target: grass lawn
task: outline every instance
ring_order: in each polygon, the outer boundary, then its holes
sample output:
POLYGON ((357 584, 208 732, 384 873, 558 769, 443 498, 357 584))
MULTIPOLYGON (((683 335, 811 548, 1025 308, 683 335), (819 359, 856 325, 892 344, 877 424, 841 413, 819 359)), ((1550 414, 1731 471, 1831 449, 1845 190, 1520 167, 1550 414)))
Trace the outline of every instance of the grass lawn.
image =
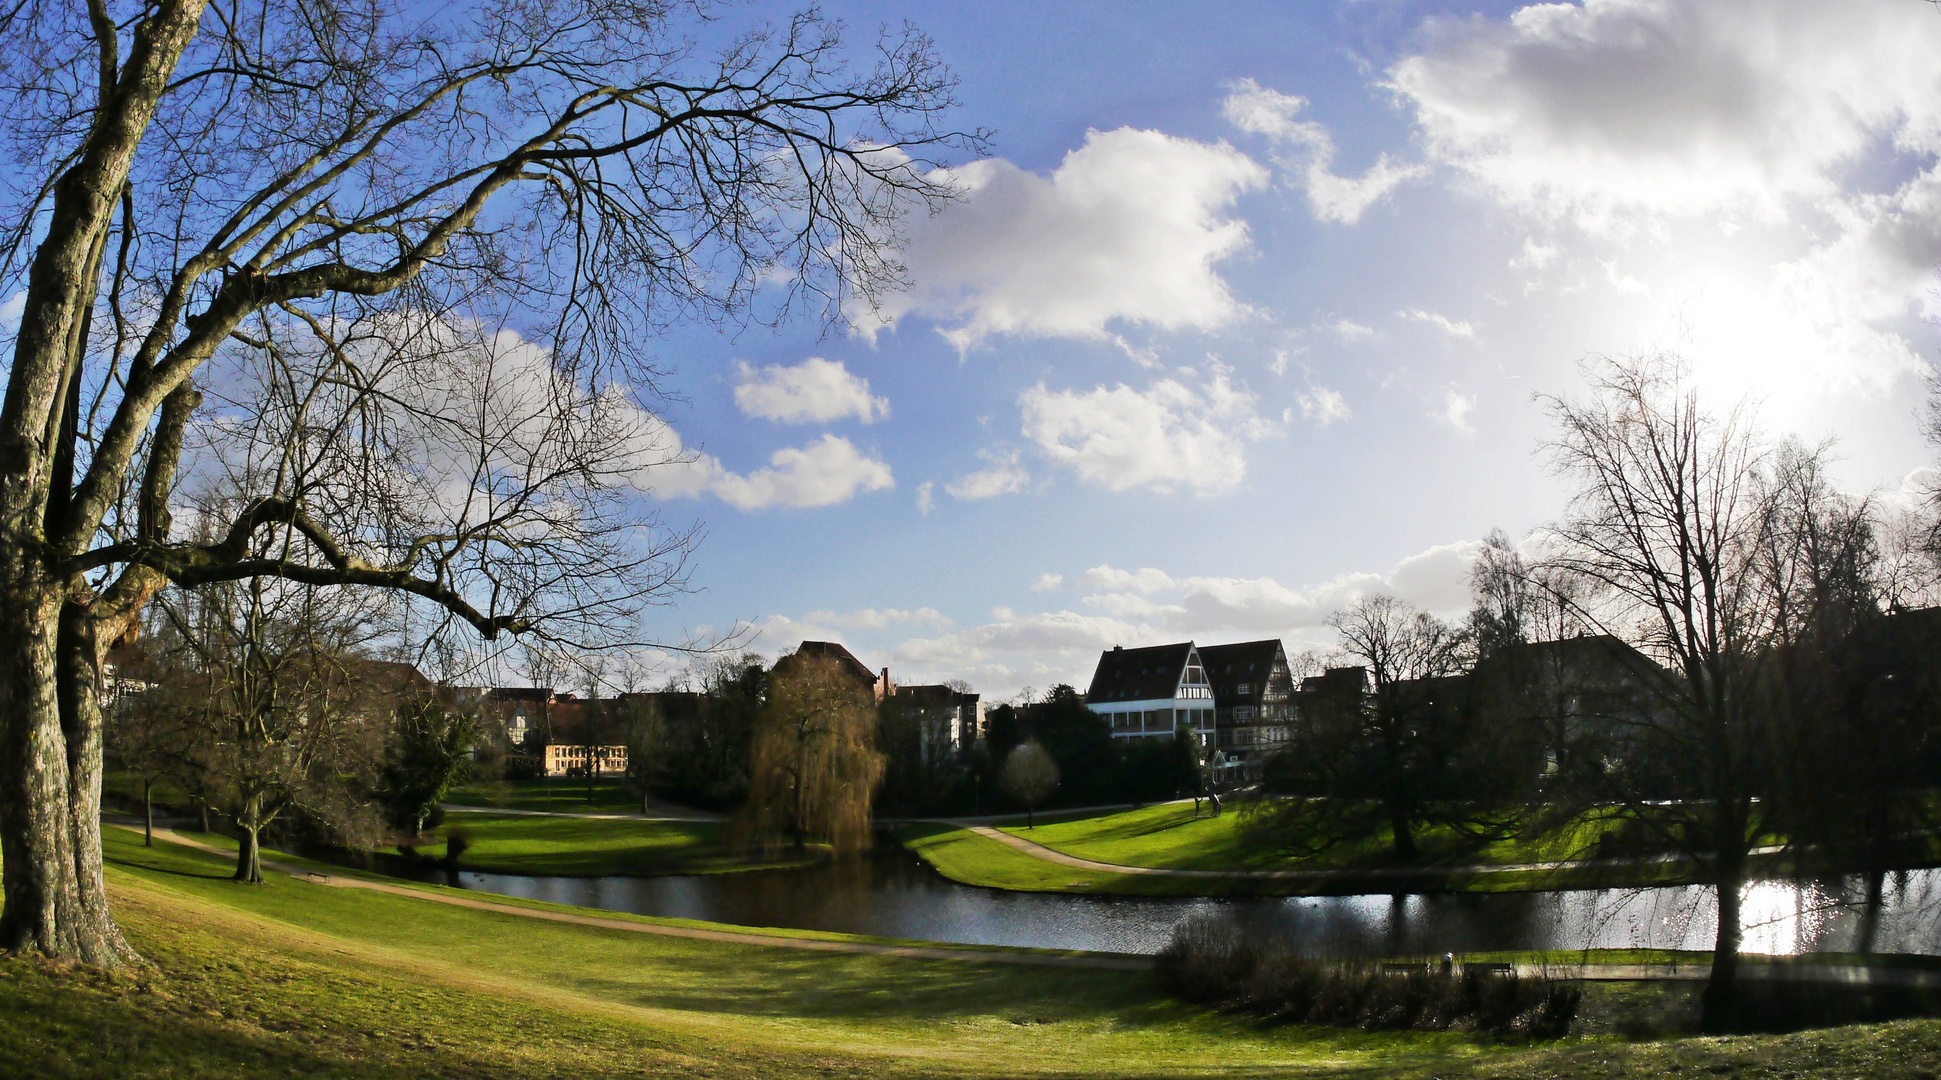
MULTIPOLYGON (((1387 832, 1347 841, 1314 856, 1295 858, 1279 853, 1232 807, 1218 817, 1196 813, 1186 801, 1104 813, 1041 815, 1035 829, 1014 818, 1000 825, 1001 830, 1073 857, 1126 866, 1202 871, 1363 870, 1393 868, 1387 832)), ((1691 869, 1679 863, 1654 862, 1624 866, 1449 874, 1438 868, 1560 861, 1595 856, 1597 837, 1613 824, 1588 816, 1532 828, 1528 835, 1482 842, 1446 827, 1423 827, 1416 837, 1421 857, 1406 867, 1424 875, 1415 886, 1485 891, 1675 884, 1691 880, 1691 869)), ((947 876, 966 883, 1016 889, 1169 895, 1303 894, 1378 890, 1391 879, 1325 882, 1198 879, 1174 880, 1057 866, 960 830, 928 826, 907 828, 898 837, 947 876)))
POLYGON ((587 780, 565 778, 474 782, 454 788, 447 796, 446 803, 503 809, 567 812, 617 812, 640 811, 640 799, 633 794, 624 778, 606 777, 594 780, 592 801, 588 801, 587 780))
POLYGON ((234 885, 222 858, 163 843, 149 850, 125 830, 108 829, 109 885, 122 926, 155 967, 103 973, 18 958, 0 959, 0 1075, 46 1077, 748 1077, 1001 1076, 1132 1077, 1396 1076, 1519 1080, 1786 1072, 1799 1080, 1859 1076, 1906 1080, 1931 1075, 1941 1060, 1941 1023, 1924 1021, 1796 1035, 1631 1044, 1579 1038, 1540 1048, 1488 1045, 1457 1034, 1369 1034, 1273 1025, 1213 1014, 1169 1000, 1149 978, 1081 970, 1029 969, 869 955, 836 955, 648 936, 447 907, 405 897, 309 885, 273 872, 264 887, 234 885))
MULTIPOLYGON (((1197 815, 1192 802, 1171 803, 1041 824, 1032 830, 1013 822, 1003 830, 1067 854, 1098 861, 1146 867, 1219 870, 1338 869, 1388 864, 1391 838, 1385 829, 1375 834, 1345 842, 1308 858, 1290 858, 1274 851, 1271 844, 1247 828, 1242 814, 1232 806, 1219 816, 1197 815)), ((1422 826, 1416 836, 1421 866, 1503 864, 1568 860, 1594 854, 1597 837, 1607 826, 1604 822, 1579 819, 1526 836, 1482 843, 1444 826, 1422 826)))
POLYGON ((458 812, 450 813, 443 828, 428 831, 419 852, 442 859, 449 834, 459 830, 470 843, 458 861, 460 869, 511 874, 585 876, 709 873, 789 865, 800 860, 766 860, 741 854, 726 843, 725 824, 701 821, 667 821, 527 816, 458 812))

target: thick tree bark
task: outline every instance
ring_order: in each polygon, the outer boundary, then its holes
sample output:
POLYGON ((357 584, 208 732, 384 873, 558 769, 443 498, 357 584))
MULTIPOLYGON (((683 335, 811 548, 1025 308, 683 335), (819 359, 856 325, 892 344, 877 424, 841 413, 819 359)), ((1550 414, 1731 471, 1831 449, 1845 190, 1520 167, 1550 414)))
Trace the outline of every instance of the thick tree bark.
POLYGON ((103 771, 104 718, 101 708, 101 651, 94 617, 81 604, 64 604, 58 626, 56 687, 68 757, 69 789, 69 816, 78 891, 87 924, 119 960, 136 959, 136 954, 123 938, 110 915, 102 863, 100 826, 103 771))
POLYGON ((1407 807, 1399 802, 1391 802, 1390 813, 1393 843, 1392 848, 1394 857, 1399 861, 1411 861, 1417 856, 1417 849, 1413 836, 1412 821, 1407 807))
POLYGON ((1736 853, 1721 852, 1717 877, 1718 912, 1717 929, 1710 973, 1701 1001, 1701 1029, 1707 1033, 1724 1033, 1732 1030, 1736 1024, 1738 1011, 1738 979, 1739 955, 1743 934, 1741 924, 1741 897, 1744 880, 1744 859, 1736 853))
POLYGON ((1884 888, 1885 870, 1874 868, 1865 871, 1865 894, 1860 925, 1857 931, 1855 950, 1863 954, 1870 954, 1874 951, 1880 916, 1884 902, 1884 888))
POLYGON ((260 816, 260 797, 251 797, 244 800, 236 815, 238 847, 238 854, 234 880, 252 884, 262 883, 259 842, 260 816))
POLYGON ((152 846, 153 822, 152 795, 152 779, 145 776, 143 780, 144 830, 144 846, 152 846))
MULTIPOLYGON (((54 566, 69 554, 50 543, 49 510, 66 519, 72 467, 70 388, 79 377, 85 328, 91 316, 101 254, 136 150, 181 52, 196 30, 202 0, 164 0, 131 32, 126 63, 100 91, 96 114, 80 156, 55 185, 46 228, 31 263, 0 422, 0 858, 4 912, 0 912, 0 947, 107 966, 135 956, 109 918, 99 856, 100 724, 93 672, 99 669, 85 610, 62 613, 69 584, 54 566)), ((91 543, 95 520, 54 522, 55 527, 91 543)))
POLYGON ((0 862, 4 862, 4 911, 0 911, 0 948, 111 966, 136 957, 108 915, 100 858, 99 805, 101 758, 99 712, 92 682, 76 687, 71 677, 81 658, 62 644, 59 592, 18 549, 0 554, 0 640, 11 644, 0 652, 0 814, 0 862))

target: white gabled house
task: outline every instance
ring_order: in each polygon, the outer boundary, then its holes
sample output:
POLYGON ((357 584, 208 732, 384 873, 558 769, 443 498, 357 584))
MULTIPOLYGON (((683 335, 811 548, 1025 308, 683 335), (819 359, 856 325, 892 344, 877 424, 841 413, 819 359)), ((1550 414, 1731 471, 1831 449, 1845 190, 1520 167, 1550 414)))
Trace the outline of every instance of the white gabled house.
POLYGON ((1102 653, 1086 696, 1086 706, 1109 721, 1114 738, 1170 737, 1182 726, 1193 731, 1202 747, 1209 747, 1215 730, 1215 701, 1195 644, 1189 642, 1135 649, 1116 647, 1102 653))

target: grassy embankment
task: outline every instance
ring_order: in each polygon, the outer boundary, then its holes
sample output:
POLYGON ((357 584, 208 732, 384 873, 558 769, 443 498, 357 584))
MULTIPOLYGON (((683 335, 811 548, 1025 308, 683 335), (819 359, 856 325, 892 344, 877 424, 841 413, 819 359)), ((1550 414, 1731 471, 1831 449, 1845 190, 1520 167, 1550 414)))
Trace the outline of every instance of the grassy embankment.
POLYGON ((1783 1070, 1801 1080, 1859 1075, 1908 1080, 1941 1068, 1941 1024, 1927 1021, 1803 1034, 1634 1044, 1584 1039, 1538 1048, 1489 1046, 1457 1034, 1369 1034, 1271 1025, 1217 1015, 1166 999, 1151 979, 1107 972, 1009 967, 875 955, 835 955, 635 934, 448 907, 413 898, 311 885, 273 872, 264 887, 231 884, 224 859, 164 843, 146 850, 125 831, 108 829, 109 883, 123 927, 156 967, 106 974, 15 958, 0 963, 0 1074, 43 1077, 208 1077, 919 1076, 1386 1076, 1607 1078, 1783 1070))
POLYGON ((716 873, 797 865, 825 856, 813 848, 807 856, 768 859, 744 854, 728 843, 726 824, 709 821, 636 820, 504 815, 453 811, 440 829, 430 830, 416 848, 421 855, 444 859, 449 836, 460 832, 466 844, 457 862, 458 869, 524 875, 594 876, 716 873))
POLYGON ((449 804, 528 811, 545 811, 569 813, 615 813, 638 812, 641 808, 640 800, 630 789, 626 781, 617 777, 604 777, 593 781, 592 800, 588 799, 587 780, 562 778, 497 781, 480 781, 455 787, 444 800, 449 804))
MULTIPOLYGON (((1248 829, 1241 814, 1231 807, 1220 816, 1198 815, 1189 801, 1100 814, 1041 815, 1034 829, 1015 819, 999 826, 1006 832, 1073 857, 1124 866, 1202 871, 1341 871, 1345 876, 1335 880, 1179 879, 1061 866, 966 831, 939 825, 909 826, 897 838, 947 876, 966 883, 1022 890, 1179 895, 1305 894, 1364 891, 1394 882, 1355 878, 1356 871, 1395 869, 1386 830, 1342 843, 1316 855, 1296 859, 1280 853, 1248 829)), ((1422 856, 1408 866, 1416 885, 1484 892, 1598 886, 1672 884, 1691 880, 1691 868, 1672 862, 1643 862, 1620 866, 1477 873, 1453 873, 1459 867, 1556 862, 1597 856, 1599 837, 1616 824, 1588 815, 1560 822, 1533 823, 1521 836, 1482 842, 1446 827, 1424 827, 1416 838, 1422 856)))

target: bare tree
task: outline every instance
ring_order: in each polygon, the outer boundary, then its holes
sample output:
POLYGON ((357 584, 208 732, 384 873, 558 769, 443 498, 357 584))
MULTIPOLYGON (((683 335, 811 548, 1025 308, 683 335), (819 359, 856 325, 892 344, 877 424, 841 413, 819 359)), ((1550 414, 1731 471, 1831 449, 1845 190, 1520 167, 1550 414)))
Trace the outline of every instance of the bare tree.
POLYGON ((236 881, 261 883, 260 833, 287 813, 298 812, 342 841, 366 839, 375 832, 376 813, 370 802, 396 702, 374 699, 358 668, 361 650, 385 630, 371 620, 369 606, 347 590, 296 585, 265 577, 189 590, 166 590, 158 599, 169 628, 155 642, 165 681, 155 708, 173 713, 173 725, 191 740, 184 749, 235 822, 238 842, 236 881))
POLYGON ((684 316, 784 318, 807 300, 831 313, 897 286, 896 222, 910 201, 944 198, 934 155, 970 141, 936 126, 953 84, 919 33, 887 34, 868 65, 850 66, 834 26, 812 15, 752 30, 710 53, 693 43, 661 0, 494 1, 437 9, 274 0, 253 6, 196 0, 68 5, 29 0, 0 12, 0 83, 17 183, 0 222, 0 285, 25 287, 0 426, 0 838, 5 897, 0 946, 101 964, 133 955, 109 917, 99 858, 100 658, 160 589, 263 577, 406 592, 479 633, 601 634, 679 584, 686 537, 654 531, 614 488, 641 463, 674 457, 672 438, 625 406, 652 388, 643 335, 684 316), (267 483, 244 490, 225 531, 204 539, 170 529, 171 497, 189 445, 273 448, 267 483), (527 374, 457 397, 413 395, 422 370, 476 365, 482 350, 527 374))
POLYGON ((1468 655, 1466 634, 1428 613, 1418 611, 1393 596, 1378 594, 1364 597, 1329 620, 1340 636, 1340 651, 1347 660, 1366 666, 1371 684, 1352 760, 1360 765, 1359 793, 1379 799, 1391 829, 1393 854, 1404 861, 1418 854, 1413 832, 1438 794, 1447 797, 1431 775, 1447 757, 1441 751, 1461 703, 1450 699, 1438 681, 1461 672, 1468 655))
POLYGON ((1718 890, 1718 926, 1710 977, 1703 998, 1703 1025, 1714 1032, 1730 1026, 1736 1011, 1741 896, 1749 850, 1770 824, 1759 800, 1770 744, 1758 703, 1758 685, 1774 615, 1754 567, 1761 524, 1760 471, 1766 456, 1745 408, 1717 416, 1702 409, 1682 360, 1656 356, 1585 363, 1592 393, 1586 400, 1546 399, 1557 433, 1547 446, 1556 472, 1578 486, 1567 515, 1547 530, 1555 549, 1548 566, 1584 588, 1577 614, 1600 631, 1628 639, 1656 661, 1636 673, 1653 690, 1651 707, 1632 718, 1638 752, 1608 773, 1606 797, 1700 864, 1718 890), (1642 768, 1648 759, 1661 764, 1656 774, 1642 768))
POLYGON ((751 747, 749 795, 736 824, 743 844, 775 849, 784 841, 799 849, 811 840, 826 842, 839 852, 863 849, 870 841, 871 808, 886 762, 874 746, 875 712, 870 693, 832 658, 792 657, 769 680, 767 705, 757 719, 751 747))
POLYGON ((1059 781, 1059 769, 1051 754, 1034 739, 1013 748, 1005 759, 1000 776, 1000 786, 1004 793, 1027 807, 1028 828, 1035 828, 1035 808, 1051 795, 1059 781))
POLYGON ((1500 529, 1490 532, 1470 576, 1473 605, 1466 624, 1476 652, 1469 703, 1481 728, 1497 734, 1493 751, 1505 754, 1510 787, 1540 786, 1542 796, 1554 804, 1584 793, 1586 772, 1599 771, 1610 752, 1603 736, 1636 710, 1627 690, 1630 676, 1605 640, 1583 641, 1592 628, 1579 614, 1584 589, 1575 578, 1541 562, 1527 561, 1500 529))
POLYGON ((1786 835, 1818 848, 1821 863, 1861 869, 1866 887, 1857 947, 1871 951, 1888 869, 1919 857, 1919 841, 1934 825, 1928 786, 1941 745, 1936 723, 1940 682, 1931 668, 1936 628, 1926 613, 1888 610, 1895 589, 1879 543, 1875 502, 1838 492, 1827 473, 1830 444, 1809 448, 1791 440, 1777 448, 1763 486, 1762 513, 1755 568, 1773 611, 1773 648, 1766 672, 1764 708, 1773 713, 1779 774, 1773 794, 1787 819, 1786 835))

